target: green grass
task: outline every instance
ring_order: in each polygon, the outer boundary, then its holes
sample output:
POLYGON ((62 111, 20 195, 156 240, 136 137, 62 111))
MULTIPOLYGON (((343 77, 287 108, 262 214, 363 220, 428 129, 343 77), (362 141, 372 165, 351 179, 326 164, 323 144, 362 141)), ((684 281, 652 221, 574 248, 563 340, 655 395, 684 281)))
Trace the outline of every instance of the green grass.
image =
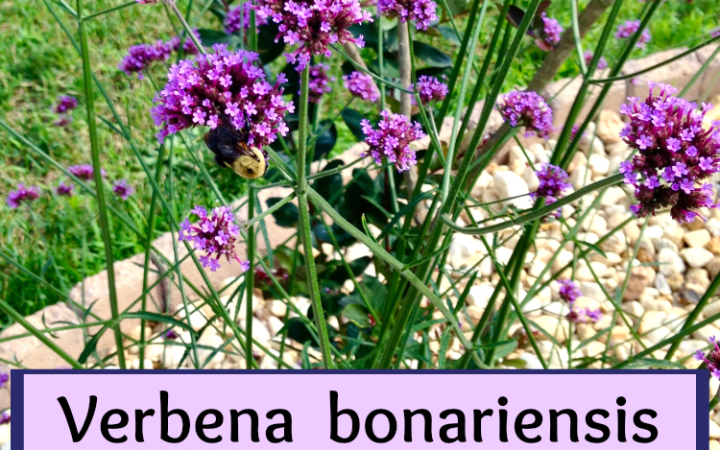
MULTIPOLYGON (((82 94, 82 71, 80 58, 43 2, 36 0, 32 2, 3 2, 0 6, 0 43, 0 113, 4 119, 63 165, 90 163, 90 152, 82 94), (67 129, 53 126, 55 116, 51 110, 57 96, 65 94, 77 96, 81 106, 73 113, 74 121, 67 129)), ((103 246, 94 203, 87 195, 68 199, 45 195, 29 209, 10 210, 3 202, 0 218, 0 247, 30 271, 65 291, 86 276, 104 269, 103 246)), ((127 121, 137 145, 152 168, 157 154, 154 126, 149 113, 154 90, 151 81, 127 76, 115 68, 130 45, 173 37, 176 33, 162 5, 152 6, 134 5, 91 22, 88 29, 94 69, 122 116, 127 121)), ((175 217, 180 217, 194 204, 212 205, 213 196, 190 161, 192 154, 203 155, 207 167, 226 198, 236 198, 244 191, 245 183, 228 171, 217 168, 196 132, 188 150, 178 137, 173 140, 175 217)), ((691 4, 676 0, 668 0, 649 27, 653 39, 646 49, 636 51, 636 57, 660 50, 696 42, 719 24, 720 10, 714 0, 697 0, 691 4)), ((114 206, 126 211, 140 229, 145 227, 144 218, 150 199, 151 190, 139 165, 126 143, 101 122, 99 128, 103 167, 108 173, 108 180, 125 178, 138 190, 127 203, 110 196, 114 206)), ((39 185, 47 193, 63 178, 57 170, 38 160, 4 132, 0 132, 0 195, 3 199, 18 182, 39 185)), ((0 297, 24 315, 61 300, 53 291, 0 259, 0 297)), ((526 84, 545 56, 527 38, 521 59, 515 62, 505 84, 507 89, 526 84)), ((332 93, 325 98, 323 117, 334 117, 349 98, 342 85, 341 60, 336 54, 329 63, 335 79, 332 93)), ((115 258, 119 260, 143 251, 143 243, 118 223, 112 223, 115 258)), ((549 13, 567 27, 570 23, 570 0, 554 2, 549 13)), ((348 128, 340 121, 335 152, 340 153, 356 141, 348 128)), ((452 55, 456 48, 439 37, 417 35, 416 39, 429 43, 452 55)), ((636 18, 645 4, 635 0, 626 0, 622 20, 636 18)), ((74 20, 57 4, 50 2, 51 6, 68 27, 74 27, 74 20)), ((220 29, 221 25, 210 13, 200 23, 200 27, 220 29)), ((166 69, 158 63, 151 71, 151 78, 161 84, 166 69)), ((377 105, 355 102, 352 107, 366 113, 377 113, 377 105)), ((92 4, 92 10, 98 11, 123 2, 101 0, 92 4)), ((613 41, 605 54, 611 65, 621 44, 613 41)), ((562 67, 561 76, 576 75, 577 67, 571 60, 562 67)), ((111 114, 104 102, 97 101, 98 116, 110 120, 111 114)), ((583 43, 590 49, 600 34, 596 28, 583 43)), ((169 230, 166 216, 159 214, 157 230, 169 230)), ((491 30, 498 18, 492 7, 487 30, 491 30)), ((373 50, 364 49, 366 60, 374 59, 373 50)), ((486 46, 490 36, 486 31, 480 39, 486 46)), ((279 71, 285 63, 277 61, 272 68, 279 71)), ((458 27, 463 30, 465 18, 457 18, 458 27)), ((202 5, 192 4, 196 16, 202 5)), ((189 3, 182 1, 181 8, 186 9, 189 3)))

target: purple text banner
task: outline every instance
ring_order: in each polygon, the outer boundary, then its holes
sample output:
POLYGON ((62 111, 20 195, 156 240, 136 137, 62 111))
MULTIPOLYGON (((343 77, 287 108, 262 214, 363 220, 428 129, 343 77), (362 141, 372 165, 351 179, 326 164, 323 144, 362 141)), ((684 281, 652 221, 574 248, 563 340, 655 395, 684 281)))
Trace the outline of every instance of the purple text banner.
POLYGON ((332 372, 310 371, 287 372, 159 371, 152 372, 88 371, 13 371, 13 442, 14 450, 129 448, 175 449, 182 448, 326 449, 342 447, 349 449, 478 447, 482 448, 583 449, 708 448, 708 401, 707 372, 697 371, 564 371, 372 372, 332 372))

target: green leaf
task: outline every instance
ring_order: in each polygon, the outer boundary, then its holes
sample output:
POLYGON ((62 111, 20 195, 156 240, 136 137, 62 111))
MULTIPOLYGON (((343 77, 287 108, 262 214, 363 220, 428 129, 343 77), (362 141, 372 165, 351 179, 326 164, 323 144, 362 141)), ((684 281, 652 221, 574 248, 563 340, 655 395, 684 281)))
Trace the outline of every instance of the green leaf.
POLYGON ((387 288, 378 278, 367 275, 364 275, 360 286, 366 298, 374 311, 379 314, 384 308, 387 296, 387 288))
POLYGON ((525 369, 527 364, 528 363, 524 360, 520 359, 506 359, 501 363, 503 366, 510 367, 518 369, 525 369))
POLYGON ((361 305, 356 303, 351 304, 346 306, 343 311, 343 316, 349 321, 356 324, 358 327, 363 328, 369 327, 371 324, 369 319, 367 310, 361 305))
POLYGON ((148 321, 165 323, 182 328, 189 332, 193 333, 194 331, 188 324, 172 317, 160 314, 143 311, 136 312, 131 312, 125 313, 120 316, 120 319, 143 319, 148 321))
POLYGON ((461 46, 461 42, 453 28, 446 26, 437 26, 437 29, 440 33, 449 43, 457 46, 461 46))
POLYGON ((579 240, 575 240, 576 243, 580 244, 585 245, 593 250, 605 258, 607 258, 607 256, 605 252, 598 246, 594 244, 584 241, 579 240))
POLYGON ((452 58, 435 47, 429 45, 415 40, 413 43, 414 52, 416 57, 427 65, 433 67, 452 67, 452 58))
POLYGON ((272 62, 284 53, 285 45, 282 39, 275 43, 275 38, 278 33, 278 25, 272 22, 267 25, 260 26, 258 29, 259 35, 257 40, 259 57, 261 62, 266 65, 272 62))
POLYGON ((366 118, 359 112, 353 109, 349 108, 345 108, 341 113, 343 120, 349 129, 358 141, 364 141, 366 137, 362 130, 361 121, 366 118))
MULTIPOLYGON (((342 177, 340 173, 337 173, 332 175, 319 178, 313 183, 313 188, 329 202, 335 194, 342 191, 343 187, 342 177)), ((342 160, 337 159, 329 162, 323 169, 321 173, 336 169, 344 165, 342 160)), ((341 196, 336 196, 335 202, 330 203, 334 205, 343 199, 341 196)))
POLYGON ((628 369, 647 369, 651 368, 662 369, 686 369, 683 365, 677 362, 663 360, 659 360, 650 358, 646 358, 634 361, 628 364, 625 368, 628 369))
POLYGON ((218 31, 209 29, 197 29, 200 36, 200 40, 205 47, 210 47, 216 43, 227 44, 230 46, 235 46, 240 44, 240 40, 239 36, 233 35, 229 35, 223 32, 218 31))
MULTIPOLYGON (((278 225, 282 227, 297 227, 299 220, 299 211, 296 205, 292 203, 287 203, 279 209, 271 214, 275 218, 278 225)), ((267 203, 268 207, 271 207, 283 199, 282 198, 275 197, 267 199, 267 203)))
POLYGON ((319 123, 318 130, 322 130, 322 134, 318 136, 315 142, 314 157, 314 161, 318 160, 325 155, 328 155, 332 150, 337 142, 338 134, 336 126, 331 120, 323 120, 319 123))

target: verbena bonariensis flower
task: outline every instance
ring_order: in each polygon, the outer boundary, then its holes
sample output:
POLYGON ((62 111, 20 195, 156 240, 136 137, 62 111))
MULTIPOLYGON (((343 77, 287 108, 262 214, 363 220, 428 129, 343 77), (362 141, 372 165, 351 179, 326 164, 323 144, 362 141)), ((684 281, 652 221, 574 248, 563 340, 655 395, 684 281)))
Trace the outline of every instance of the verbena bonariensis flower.
POLYGON ((543 41, 545 45, 540 46, 542 49, 548 51, 554 48, 560 40, 561 35, 564 30, 556 19, 547 17, 544 11, 541 16, 543 23, 543 41))
POLYGON ((195 61, 183 60, 171 67, 166 85, 153 100, 157 104, 150 110, 156 125, 162 127, 156 136, 161 144, 166 136, 194 126, 207 126, 214 130, 221 121, 237 130, 246 143, 260 148, 275 141, 277 134, 286 135, 290 130, 283 121, 286 112, 294 112, 294 104, 283 101, 281 84, 287 81, 283 73, 278 75, 276 84, 272 85, 266 81, 264 71, 252 63, 258 59, 257 53, 240 50, 234 53, 227 50, 226 45, 214 44, 212 54, 199 56, 195 61))
MULTIPOLYGON (((422 104, 427 105, 434 101, 440 101, 444 99, 448 92, 448 88, 446 84, 441 82, 436 78, 431 76, 423 75, 419 77, 416 85, 411 85, 409 90, 417 90, 422 104)), ((416 98, 412 97, 414 103, 416 98)))
POLYGON ((76 98, 71 96, 59 96, 57 105, 54 108, 54 112, 58 114, 62 114, 70 111, 74 109, 78 106, 78 102, 76 98))
POLYGON ((701 350, 697 350, 695 357, 696 360, 706 363, 708 369, 713 377, 720 379, 720 349, 717 340, 714 336, 710 336, 709 341, 713 347, 707 355, 703 352, 701 350))
POLYGON ((547 137, 553 129, 553 114, 552 110, 541 96, 534 92, 530 91, 526 92, 515 91, 501 96, 498 107, 503 118, 511 127, 525 126, 526 130, 525 136, 530 136, 534 134, 542 138, 547 137))
POLYGON ((693 221, 697 217, 703 218, 696 210, 703 207, 713 207, 713 191, 711 185, 702 181, 720 170, 720 122, 714 121, 707 131, 701 126, 706 113, 713 105, 703 104, 700 110, 696 104, 674 96, 677 90, 671 86, 649 82, 650 92, 648 99, 629 98, 630 104, 623 104, 619 112, 631 118, 620 134, 626 145, 638 151, 634 157, 621 163, 619 171, 625 175, 625 182, 634 186, 635 196, 639 203, 630 207, 639 218, 654 214, 659 208, 670 207, 671 217, 680 223, 693 221), (656 87, 660 90, 658 95, 653 94, 656 87))
MULTIPOLYGON (((68 172, 80 179, 87 182, 93 180, 94 173, 93 166, 89 164, 83 164, 79 165, 75 165, 68 167, 68 172)), ((105 178, 106 174, 104 169, 101 169, 101 176, 105 178)))
MULTIPOLYGON (((602 70, 607 68, 608 66, 606 59, 602 56, 601 56, 598 62, 597 69, 602 70)), ((594 55, 592 51, 588 50, 584 52, 584 57, 586 65, 589 65, 594 55)))
MULTIPOLYGON (((252 8, 249 3, 241 3, 243 4, 231 8, 227 13, 224 20, 224 31, 228 34, 233 34, 237 32, 242 28, 246 30, 250 28, 250 12, 252 8), (244 6, 248 4, 248 8, 244 6)), ((267 24, 267 19, 262 19, 256 15, 256 25, 258 26, 267 24)))
MULTIPOLYGON (((196 55, 200 53, 194 43, 191 37, 187 37, 182 45, 183 52, 187 55, 196 55)), ((181 41, 179 36, 175 36, 165 44, 168 45, 172 51, 177 51, 180 49, 180 45, 181 41)), ((198 29, 193 29, 193 33, 200 42, 200 35, 198 29)))
POLYGON ((375 102, 380 98, 380 93, 373 81, 371 76, 358 71, 354 71, 348 75, 343 76, 344 85, 353 96, 357 97, 370 102, 375 102))
POLYGON ((575 282, 569 279, 559 279, 557 281, 560 286, 559 290, 559 294, 562 299, 572 306, 577 299, 583 295, 579 288, 575 282))
POLYGON ((135 0, 137 3, 142 4, 155 4, 159 2, 161 0, 135 0))
POLYGON ((594 322, 599 321, 602 317, 602 313, 600 309, 592 310, 586 307, 584 308, 575 308, 571 306, 570 311, 565 318, 574 323, 584 323, 589 321, 594 322))
POLYGON ((8 383, 9 381, 9 374, 6 372, 0 372, 0 389, 4 388, 8 383))
POLYGON ((539 170, 535 172, 539 180, 539 185, 538 189, 530 194, 531 198, 536 199, 544 196, 546 205, 553 203, 560 198, 563 192, 571 187, 568 175, 565 170, 557 166, 544 162, 539 170))
POLYGON ((383 15, 389 17, 397 17, 403 22, 410 20, 416 21, 416 29, 421 30, 425 30, 434 22, 438 20, 437 12, 437 4, 431 0, 378 0, 377 4, 378 12, 383 15))
POLYGON ((123 179, 117 181, 113 186, 113 192, 124 201, 128 199, 130 195, 134 192, 134 188, 128 184, 127 180, 123 179))
POLYGON ((365 21, 373 21, 371 13, 361 10, 359 0, 258 0, 255 6, 258 17, 262 20, 271 20, 279 25, 279 33, 275 39, 276 43, 282 36, 283 41, 290 46, 299 45, 297 49, 286 55, 288 62, 296 64, 296 70, 301 71, 306 67, 313 55, 332 55, 328 47, 332 44, 344 44, 352 41, 359 47, 364 47, 364 41, 362 35, 355 38, 350 30, 351 26, 360 24, 365 21))
POLYGON ((167 340, 174 340, 178 338, 180 336, 173 330, 169 330, 164 334, 164 338, 167 340))
POLYGON ((24 183, 19 183, 16 190, 12 191, 8 194, 7 201, 8 206, 12 209, 17 208, 20 204, 30 202, 35 200, 39 198, 41 194, 40 190, 37 186, 32 186, 26 187, 24 183))
MULTIPOLYGON (((324 64, 318 64, 309 67, 309 80, 308 99, 310 103, 319 103, 324 94, 331 92, 330 82, 335 81, 335 77, 329 77, 326 72, 331 68, 324 64)), ((298 96, 300 93, 298 90, 298 96)))
POLYGON ((422 139, 425 135, 420 124, 416 122, 411 123, 409 118, 404 115, 381 111, 382 118, 378 125, 378 129, 374 129, 366 118, 361 121, 362 130, 366 137, 365 141, 370 147, 369 151, 361 156, 371 156, 377 164, 382 164, 382 157, 387 157, 388 161, 396 165, 398 172, 409 170, 410 166, 416 165, 416 154, 408 145, 413 141, 422 139))
MULTIPOLYGON (((627 38, 631 36, 639 30, 640 24, 640 20, 631 21, 629 20, 623 24, 619 25, 617 32, 615 36, 620 39, 627 38)), ((639 39, 636 45, 639 48, 644 48, 646 43, 650 41, 651 37, 649 31, 645 29, 639 39)))
POLYGON ((55 189, 56 194, 60 196, 64 196, 71 197, 74 195, 74 184, 70 183, 60 182, 56 188, 55 189))
POLYGON ((187 217, 182 223, 179 234, 179 241, 187 241, 193 243, 194 248, 206 252, 198 259, 204 267, 209 267, 213 272, 220 267, 219 258, 225 256, 230 264, 234 258, 240 264, 243 271, 249 270, 249 261, 241 261, 234 250, 234 244, 239 237, 239 228, 235 223, 235 219, 231 209, 224 206, 214 208, 209 216, 205 207, 197 206, 190 212, 198 217, 199 221, 191 224, 187 217))
POLYGON ((149 67, 151 63, 158 61, 163 61, 168 59, 173 49, 171 45, 162 41, 158 41, 155 45, 149 44, 141 44, 132 46, 128 49, 128 53, 118 65, 118 69, 124 71, 127 75, 131 75, 136 72, 139 79, 144 79, 143 72, 149 67))
POLYGON ((711 37, 714 38, 720 37, 720 27, 713 29, 710 33, 711 37))
POLYGON ((11 422, 11 414, 6 411, 5 411, 1 414, 0 415, 0 425, 2 425, 7 424, 11 422))

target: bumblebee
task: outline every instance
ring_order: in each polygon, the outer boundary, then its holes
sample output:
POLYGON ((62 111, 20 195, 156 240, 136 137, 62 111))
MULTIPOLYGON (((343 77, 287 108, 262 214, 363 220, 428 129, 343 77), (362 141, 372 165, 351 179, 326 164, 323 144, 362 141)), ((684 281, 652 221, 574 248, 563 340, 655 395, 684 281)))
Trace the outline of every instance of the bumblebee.
POLYGON ((222 120, 216 128, 211 130, 204 135, 204 141, 207 147, 214 153, 216 163, 222 167, 228 167, 241 177, 247 179, 256 179, 265 175, 268 169, 267 154, 259 148, 247 144, 240 133, 222 120))

